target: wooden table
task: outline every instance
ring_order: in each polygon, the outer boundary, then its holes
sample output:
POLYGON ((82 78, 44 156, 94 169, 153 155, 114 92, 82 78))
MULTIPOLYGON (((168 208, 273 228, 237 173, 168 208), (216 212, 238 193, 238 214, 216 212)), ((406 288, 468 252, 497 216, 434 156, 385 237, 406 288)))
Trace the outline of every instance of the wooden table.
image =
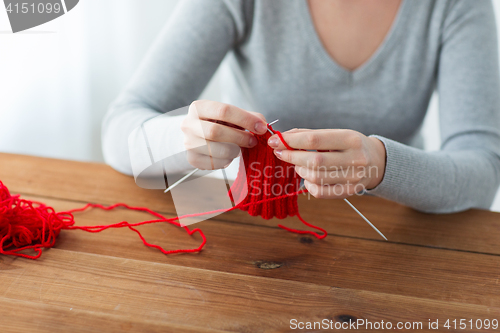
MULTIPOLYGON (((302 323, 324 321, 334 326, 360 319, 372 322, 391 322, 395 329, 398 322, 422 322, 422 331, 428 331, 428 322, 439 320, 439 331, 482 331, 471 327, 469 320, 500 319, 500 214, 477 210, 449 215, 424 214, 391 202, 373 197, 353 197, 352 201, 390 240, 385 242, 341 200, 309 200, 302 196, 298 202, 304 218, 326 229, 330 235, 324 240, 289 233, 277 227, 277 221, 251 217, 243 211, 228 212, 196 225, 205 232, 209 242, 201 253, 165 256, 157 250, 145 247, 135 234, 127 229, 115 229, 96 234, 73 230, 62 231, 54 248, 45 250, 39 261, 0 256, 0 332, 215 332, 224 331, 247 332, 295 332, 292 319, 302 323), (457 319, 457 329, 443 327, 447 319, 457 319), (459 330, 460 318, 467 321, 467 329, 459 330)), ((138 206, 146 206, 167 216, 174 216, 175 210, 170 196, 158 191, 138 188, 132 178, 122 175, 105 165, 5 154, 0 154, 0 178, 10 189, 26 198, 42 201, 60 211, 82 206, 88 202, 107 204, 122 202, 138 206)), ((163 223, 139 228, 147 240, 170 249, 198 247, 200 235, 189 236, 180 228, 163 223)), ((123 220, 135 222, 148 218, 145 214, 121 210, 110 212, 95 210, 77 214, 76 224, 86 225, 114 223, 123 220)), ((290 218, 283 221, 288 227, 303 228, 299 220, 290 218)), ((358 331, 372 331, 361 325, 358 331)))

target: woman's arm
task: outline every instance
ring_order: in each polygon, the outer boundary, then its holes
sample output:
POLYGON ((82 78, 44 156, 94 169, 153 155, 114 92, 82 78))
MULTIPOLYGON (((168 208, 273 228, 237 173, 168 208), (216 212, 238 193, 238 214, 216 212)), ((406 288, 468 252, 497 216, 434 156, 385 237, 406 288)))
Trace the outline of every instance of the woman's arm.
POLYGON ((393 141, 381 138, 386 146, 387 154, 387 164, 385 178, 380 185, 373 193, 428 212, 453 212, 465 210, 473 207, 488 209, 491 205, 500 182, 500 85, 498 59, 498 46, 494 10, 490 0, 468 1, 459 0, 452 2, 442 29, 442 44, 438 70, 438 84, 440 123, 442 144, 439 152, 425 152, 407 147, 393 141))
MULTIPOLYGON (((458 0, 452 2, 442 29, 442 45, 438 70, 438 89, 440 104, 440 119, 442 146, 439 152, 425 152, 379 136, 371 136, 383 142, 386 152, 386 165, 383 179, 376 187, 368 192, 426 212, 443 213, 460 211, 474 207, 489 209, 500 182, 500 88, 496 28, 491 0, 477 1, 458 0)), ((365 170, 364 177, 351 177, 351 173, 320 173, 300 167, 296 169, 303 174, 314 191, 322 178, 338 179, 331 184, 339 183, 342 195, 336 196, 333 191, 335 187, 326 187, 322 197, 342 197, 353 194, 354 186, 359 183, 369 189, 376 177, 368 172, 370 167, 376 167, 382 155, 370 139, 355 131, 331 130, 330 136, 326 130, 284 133, 284 138, 294 143, 293 148, 335 150, 330 152, 316 153, 283 150, 281 158, 299 165, 322 166, 324 170, 334 170, 333 166, 348 167, 365 170), (325 143, 326 135, 330 138, 329 143, 325 143), (344 185, 350 180, 351 186, 344 185)), ((285 146, 279 145, 277 149, 281 151, 285 146)))
MULTIPOLYGON (((119 171, 132 175, 128 145, 129 134, 136 128, 147 121, 149 143, 153 142, 161 149, 176 151, 183 150, 183 136, 180 126, 185 116, 176 116, 169 120, 164 117, 153 119, 160 114, 186 106, 197 99, 229 50, 245 37, 245 4, 239 1, 224 0, 216 1, 194 0, 182 0, 179 4, 130 83, 111 106, 105 117, 102 129, 103 151, 106 162, 119 171)), ((157 153, 163 156, 169 152, 157 153)), ((181 168, 186 166, 176 166, 181 168)))

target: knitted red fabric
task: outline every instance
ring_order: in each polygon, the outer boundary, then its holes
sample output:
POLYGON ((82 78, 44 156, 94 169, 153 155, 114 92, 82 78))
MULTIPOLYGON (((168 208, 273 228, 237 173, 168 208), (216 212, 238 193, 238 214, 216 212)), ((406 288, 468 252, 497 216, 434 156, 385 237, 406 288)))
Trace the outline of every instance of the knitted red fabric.
MULTIPOLYGON (((282 219, 288 216, 297 216, 302 223, 323 233, 319 234, 313 231, 293 229, 279 224, 279 227, 291 232, 302 234, 310 234, 320 239, 324 238, 328 235, 324 229, 309 223, 302 218, 299 212, 297 201, 299 194, 307 192, 307 190, 299 191, 300 178, 295 172, 294 166, 279 159, 275 156, 273 150, 268 146, 267 141, 272 135, 268 131, 263 135, 256 135, 259 144, 252 148, 241 148, 242 154, 240 161, 240 169, 236 179, 231 188, 229 194, 239 204, 234 207, 248 212, 253 216, 260 216, 265 219, 277 218, 282 219), (245 198, 241 197, 243 193, 247 193, 245 198), (246 185, 247 191, 244 191, 246 185)), ((296 150, 288 145, 279 131, 274 130, 268 124, 268 128, 278 136, 288 150, 296 150)))
POLYGON ((256 135, 258 142, 257 146, 250 148, 241 148, 242 154, 240 161, 240 169, 237 177, 230 190, 235 202, 239 202, 239 208, 246 211, 253 216, 260 216, 265 219, 270 219, 274 217, 279 219, 283 219, 289 216, 294 216, 298 213, 297 195, 290 196, 278 201, 265 201, 260 204, 251 204, 255 202, 297 192, 300 185, 300 177, 295 173, 293 165, 282 161, 275 157, 272 149, 267 145, 267 141, 271 135, 268 131, 265 135, 256 135), (245 193, 247 193, 245 198, 240 197, 245 193))

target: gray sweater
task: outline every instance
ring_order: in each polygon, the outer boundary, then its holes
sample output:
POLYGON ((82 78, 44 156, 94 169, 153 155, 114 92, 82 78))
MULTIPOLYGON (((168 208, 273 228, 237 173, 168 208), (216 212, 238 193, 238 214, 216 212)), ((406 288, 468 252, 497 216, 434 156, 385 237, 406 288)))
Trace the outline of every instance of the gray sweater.
MULTIPOLYGON (((103 122, 103 149, 106 161, 119 171, 131 174, 127 142, 132 130, 154 116, 185 106, 196 100, 223 60, 229 69, 224 76, 225 102, 250 110, 263 113, 269 121, 279 117, 278 130, 295 128, 349 128, 368 135, 374 135, 384 143, 387 154, 386 172, 379 186, 368 192, 426 212, 453 212, 475 207, 489 209, 500 181, 500 87, 495 20, 491 0, 403 0, 393 26, 383 43, 369 60, 355 71, 348 71, 337 64, 324 49, 317 35, 305 0, 182 0, 129 85, 112 105, 103 122), (439 109, 442 146, 439 152, 426 152, 422 150, 419 133, 433 90, 439 93, 439 109)), ((180 130, 157 126, 155 142, 168 146, 179 140, 180 130)))

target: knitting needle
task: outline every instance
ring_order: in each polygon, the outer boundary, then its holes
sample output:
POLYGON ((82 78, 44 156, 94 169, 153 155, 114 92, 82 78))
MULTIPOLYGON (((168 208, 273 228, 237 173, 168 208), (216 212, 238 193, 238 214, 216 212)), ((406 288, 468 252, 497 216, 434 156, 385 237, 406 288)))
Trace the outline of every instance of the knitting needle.
POLYGON ((181 183, 185 180, 190 177, 198 171, 201 169, 197 168, 195 169, 180 179, 172 185, 165 190, 164 193, 166 193, 168 192, 181 183))
MULTIPOLYGON (((165 190, 164 193, 167 193, 175 187, 190 177, 198 171, 201 169, 197 168, 195 169, 180 179, 172 185, 165 190)), ((280 120, 278 119, 268 124, 270 126, 271 126, 280 120)), ((272 134, 275 134, 269 129, 268 127, 268 131, 272 134)))
MULTIPOLYGON (((271 126, 279 121, 279 119, 276 119, 276 120, 268 124, 270 126, 271 126)), ((273 131, 268 128, 267 130, 273 135, 275 134, 273 131)))
POLYGON ((372 227, 375 231, 387 241, 388 240, 373 224, 353 205, 346 199, 343 200, 360 216, 372 227))
MULTIPOLYGON (((387 241, 389 240, 368 220, 354 205, 352 205, 345 197, 344 200, 360 217, 362 217, 375 231, 387 241)), ((299 189, 299 191, 300 191, 306 188, 305 187, 303 184, 299 189)))

